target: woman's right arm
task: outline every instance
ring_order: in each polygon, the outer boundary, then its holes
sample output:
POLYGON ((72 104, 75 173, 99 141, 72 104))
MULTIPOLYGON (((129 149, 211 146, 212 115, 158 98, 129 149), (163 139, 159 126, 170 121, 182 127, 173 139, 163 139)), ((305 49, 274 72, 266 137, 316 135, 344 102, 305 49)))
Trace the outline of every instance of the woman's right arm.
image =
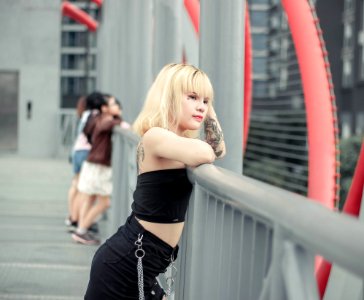
POLYGON ((214 151, 216 158, 221 158, 226 155, 226 150, 223 133, 215 112, 214 108, 211 106, 204 122, 205 139, 207 143, 211 146, 214 151))
POLYGON ((179 136, 172 132, 162 128, 154 127, 147 131, 143 137, 144 152, 146 148, 154 156, 182 162, 186 165, 194 167, 204 163, 212 163, 216 157, 213 148, 207 143, 198 139, 188 138, 179 136))

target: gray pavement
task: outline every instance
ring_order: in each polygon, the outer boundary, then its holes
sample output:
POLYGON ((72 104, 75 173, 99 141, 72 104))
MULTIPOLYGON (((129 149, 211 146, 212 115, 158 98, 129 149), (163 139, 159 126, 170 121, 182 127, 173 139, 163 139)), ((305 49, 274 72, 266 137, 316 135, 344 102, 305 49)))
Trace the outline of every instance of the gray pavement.
MULTIPOLYGON (((20 300, 24 299, 61 300, 82 299, 87 283, 91 261, 97 246, 86 246, 74 243, 65 229, 64 221, 67 209, 67 192, 72 176, 71 165, 65 160, 47 159, 47 160, 23 158, 8 154, 0 154, 0 299, 13 299, 20 300)), ((105 226, 101 223, 101 228, 105 226)))

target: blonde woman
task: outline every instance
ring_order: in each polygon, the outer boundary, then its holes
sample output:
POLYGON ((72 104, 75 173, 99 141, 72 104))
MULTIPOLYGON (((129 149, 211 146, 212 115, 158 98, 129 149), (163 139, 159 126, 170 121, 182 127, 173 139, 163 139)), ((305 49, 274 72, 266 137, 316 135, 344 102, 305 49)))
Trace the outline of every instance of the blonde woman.
MULTIPOLYGON (((213 89, 207 74, 194 66, 182 64, 169 64, 161 70, 150 89, 143 108, 133 125, 133 129, 141 138, 137 151, 138 175, 131 215, 122 227, 98 249, 93 260, 88 288, 84 299, 166 299, 170 291, 170 286, 166 292, 159 285, 156 279, 177 257, 178 245, 184 225, 186 211, 192 189, 192 185, 187 178, 186 167, 193 167, 206 163, 211 163, 216 159, 225 155, 225 145, 221 128, 212 105, 213 99, 213 89), (205 141, 198 139, 200 127, 204 127, 205 141)), ((171 279, 166 284, 172 284, 171 279)))

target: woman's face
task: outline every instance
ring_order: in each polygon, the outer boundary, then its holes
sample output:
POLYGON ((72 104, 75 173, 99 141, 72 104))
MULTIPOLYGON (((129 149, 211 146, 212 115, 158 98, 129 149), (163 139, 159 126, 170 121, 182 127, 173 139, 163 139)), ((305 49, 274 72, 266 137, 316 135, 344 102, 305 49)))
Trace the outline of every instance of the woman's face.
POLYGON ((208 111, 208 107, 209 99, 201 97, 194 92, 190 92, 183 95, 181 111, 181 115, 179 116, 178 123, 178 128, 179 134, 186 130, 198 130, 201 126, 206 117, 208 111))

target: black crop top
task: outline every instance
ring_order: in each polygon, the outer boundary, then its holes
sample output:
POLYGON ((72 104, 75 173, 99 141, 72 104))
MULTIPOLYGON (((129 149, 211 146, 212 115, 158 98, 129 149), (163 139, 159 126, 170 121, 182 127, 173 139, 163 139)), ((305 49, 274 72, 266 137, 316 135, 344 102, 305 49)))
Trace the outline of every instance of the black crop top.
POLYGON ((173 223, 184 222, 190 196, 192 189, 192 185, 188 179, 186 169, 166 169, 164 170, 158 170, 140 174, 137 179, 136 189, 134 192, 134 201, 132 204, 132 209, 137 218, 150 222, 161 223, 173 223))

